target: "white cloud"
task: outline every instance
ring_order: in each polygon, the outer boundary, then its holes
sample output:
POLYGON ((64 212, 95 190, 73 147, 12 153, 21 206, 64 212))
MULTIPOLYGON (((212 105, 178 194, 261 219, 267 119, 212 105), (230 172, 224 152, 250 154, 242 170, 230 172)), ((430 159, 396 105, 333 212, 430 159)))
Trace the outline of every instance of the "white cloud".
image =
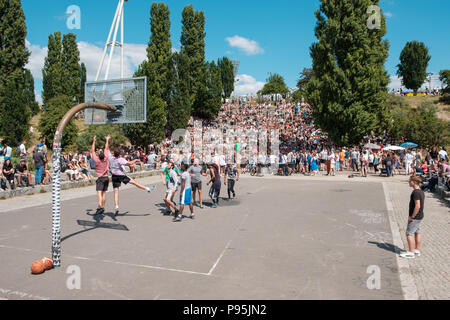
POLYGON ((252 55, 263 54, 264 50, 260 47, 259 43, 253 40, 247 39, 237 35, 232 37, 227 37, 225 40, 228 42, 231 47, 235 47, 241 50, 246 54, 248 55, 252 55))
POLYGON ((26 46, 31 53, 28 64, 24 67, 30 70, 34 78, 37 78, 42 79, 42 69, 44 65, 45 58, 47 55, 47 47, 43 48, 42 48, 38 45, 33 45, 28 41, 26 39, 26 46))
MULTIPOLYGON (((81 41, 77 43, 80 51, 80 61, 85 63, 87 71, 87 77, 88 81, 94 81, 103 51, 103 46, 81 41)), ((146 44, 125 44, 124 49, 124 77, 132 77, 137 68, 146 58, 146 44)), ((26 68, 30 69, 34 77, 38 79, 42 79, 42 70, 48 50, 47 47, 42 48, 38 45, 33 45, 26 41, 27 48, 31 51, 29 62, 26 66, 26 68)), ((120 78, 120 48, 116 46, 111 63, 109 78, 110 79, 120 78)), ((105 58, 102 75, 99 77, 102 79, 106 70, 106 65, 109 57, 109 53, 105 58)))
POLYGON ((250 75, 243 74, 237 76, 237 79, 239 79, 239 81, 235 86, 234 96, 235 95, 237 96, 242 95, 254 95, 265 86, 265 82, 260 82, 250 75))
POLYGON ((43 102, 41 94, 37 91, 35 89, 35 98, 37 102, 41 105, 43 105, 43 102))
POLYGON ((393 17, 393 13, 389 12, 384 12, 384 15, 388 18, 389 18, 393 17))
MULTIPOLYGON (((80 60, 86 65, 87 73, 87 81, 94 81, 100 63, 104 48, 90 43, 81 41, 77 44, 80 51, 80 60)), ((143 44, 124 44, 124 77, 132 77, 138 67, 146 58, 146 51, 147 45, 143 44)), ((109 77, 109 79, 116 79, 120 78, 120 47, 116 47, 111 62, 109 77)), ((99 79, 103 79, 106 71, 106 67, 109 57, 109 51, 105 58, 102 71, 99 79)))

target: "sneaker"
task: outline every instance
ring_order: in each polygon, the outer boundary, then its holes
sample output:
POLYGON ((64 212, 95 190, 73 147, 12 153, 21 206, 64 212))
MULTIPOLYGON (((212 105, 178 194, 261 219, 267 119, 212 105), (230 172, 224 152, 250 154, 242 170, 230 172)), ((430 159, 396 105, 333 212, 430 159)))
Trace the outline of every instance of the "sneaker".
POLYGON ((174 220, 174 222, 181 222, 183 217, 180 215, 178 215, 174 220))
POLYGON ((167 211, 163 214, 166 216, 171 216, 173 214, 171 210, 165 210, 167 211))
POLYGON ((190 217, 190 219, 194 220, 195 218, 195 214, 191 214, 190 217))
POLYGON ((150 193, 156 189, 156 186, 151 186, 153 187, 147 187, 146 189, 148 193, 150 193))
POLYGON ((200 207, 200 209, 203 209, 203 204, 201 204, 200 207))
POLYGON ((218 207, 217 204, 214 203, 212 206, 212 208, 217 208, 218 207))
POLYGON ((119 207, 117 207, 115 208, 115 212, 114 216, 117 217, 119 213, 119 207))
POLYGON ((416 257, 420 257, 421 255, 421 251, 417 250, 415 250, 414 253, 416 257))
POLYGON ((96 213, 95 211, 95 215, 99 215, 103 213, 102 210, 104 209, 100 208, 97 208, 96 213))
POLYGON ((407 252, 400 254, 400 257, 403 258, 411 259, 415 258, 415 254, 411 252, 407 252))

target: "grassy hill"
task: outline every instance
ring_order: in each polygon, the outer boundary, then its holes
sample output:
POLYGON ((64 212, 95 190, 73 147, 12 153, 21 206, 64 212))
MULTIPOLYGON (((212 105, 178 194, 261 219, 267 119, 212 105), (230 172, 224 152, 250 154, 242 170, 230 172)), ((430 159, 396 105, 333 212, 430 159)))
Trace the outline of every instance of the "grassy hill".
POLYGON ((430 102, 434 104, 435 104, 438 109, 438 117, 444 120, 449 121, 450 121, 450 105, 449 105, 439 102, 439 97, 435 96, 418 96, 414 97, 402 97, 411 107, 415 108, 424 102, 430 102))

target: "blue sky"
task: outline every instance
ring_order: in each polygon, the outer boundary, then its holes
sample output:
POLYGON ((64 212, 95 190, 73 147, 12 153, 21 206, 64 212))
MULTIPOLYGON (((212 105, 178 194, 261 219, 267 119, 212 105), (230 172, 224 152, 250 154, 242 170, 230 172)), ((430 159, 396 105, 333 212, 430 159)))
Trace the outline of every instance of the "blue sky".
MULTIPOLYGON (((171 12, 171 26, 172 44, 175 49, 180 49, 181 13, 185 5, 193 4, 195 9, 204 11, 206 18, 206 58, 211 61, 223 56, 242 61, 239 72, 240 81, 236 91, 241 94, 254 93, 262 87, 269 72, 277 72, 284 77, 289 87, 295 87, 299 72, 305 67, 311 67, 309 48, 316 40, 314 36, 315 19, 314 12, 320 5, 320 0, 280 0, 276 1, 260 0, 195 0, 191 1, 175 0, 163 1, 168 5, 171 12)), ((93 80, 97 69, 118 1, 114 0, 99 0, 95 1, 83 0, 22 0, 28 30, 27 42, 32 54, 28 65, 35 78, 36 92, 39 100, 42 87, 42 68, 44 61, 49 34, 60 30, 63 34, 72 32, 77 35, 82 61, 86 63, 88 71, 88 80, 93 80), (81 10, 81 29, 69 30, 66 23, 68 17, 66 10, 71 5, 78 5, 81 10)), ((382 0, 379 4, 387 18, 388 32, 386 36, 391 45, 389 58, 386 64, 386 69, 392 77, 391 86, 397 88, 401 84, 395 76, 400 53, 407 41, 417 40, 422 41, 429 47, 432 58, 427 71, 437 73, 442 69, 450 69, 450 36, 450 1, 446 0, 425 1, 421 0, 382 0)), ((145 57, 145 50, 150 34, 149 24, 151 0, 130 0, 125 6, 125 54, 126 58, 125 75, 130 76, 145 57)), ((110 78, 117 78, 119 74, 118 55, 115 55, 110 78)), ((438 86, 437 82, 431 86, 438 86)))

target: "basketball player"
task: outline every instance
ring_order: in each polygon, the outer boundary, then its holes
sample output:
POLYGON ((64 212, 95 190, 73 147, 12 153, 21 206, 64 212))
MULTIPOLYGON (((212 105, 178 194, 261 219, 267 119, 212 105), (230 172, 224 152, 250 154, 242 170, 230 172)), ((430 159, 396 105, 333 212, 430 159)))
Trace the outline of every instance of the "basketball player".
POLYGON ((114 155, 109 154, 108 161, 109 159, 109 168, 112 175, 112 180, 114 191, 115 215, 116 217, 119 213, 119 189, 122 183, 126 185, 129 183, 133 185, 142 190, 144 190, 150 193, 156 188, 156 186, 146 187, 133 180, 125 174, 123 167, 125 165, 132 165, 140 159, 136 159, 132 161, 128 161, 121 156, 119 148, 114 151, 114 155))

